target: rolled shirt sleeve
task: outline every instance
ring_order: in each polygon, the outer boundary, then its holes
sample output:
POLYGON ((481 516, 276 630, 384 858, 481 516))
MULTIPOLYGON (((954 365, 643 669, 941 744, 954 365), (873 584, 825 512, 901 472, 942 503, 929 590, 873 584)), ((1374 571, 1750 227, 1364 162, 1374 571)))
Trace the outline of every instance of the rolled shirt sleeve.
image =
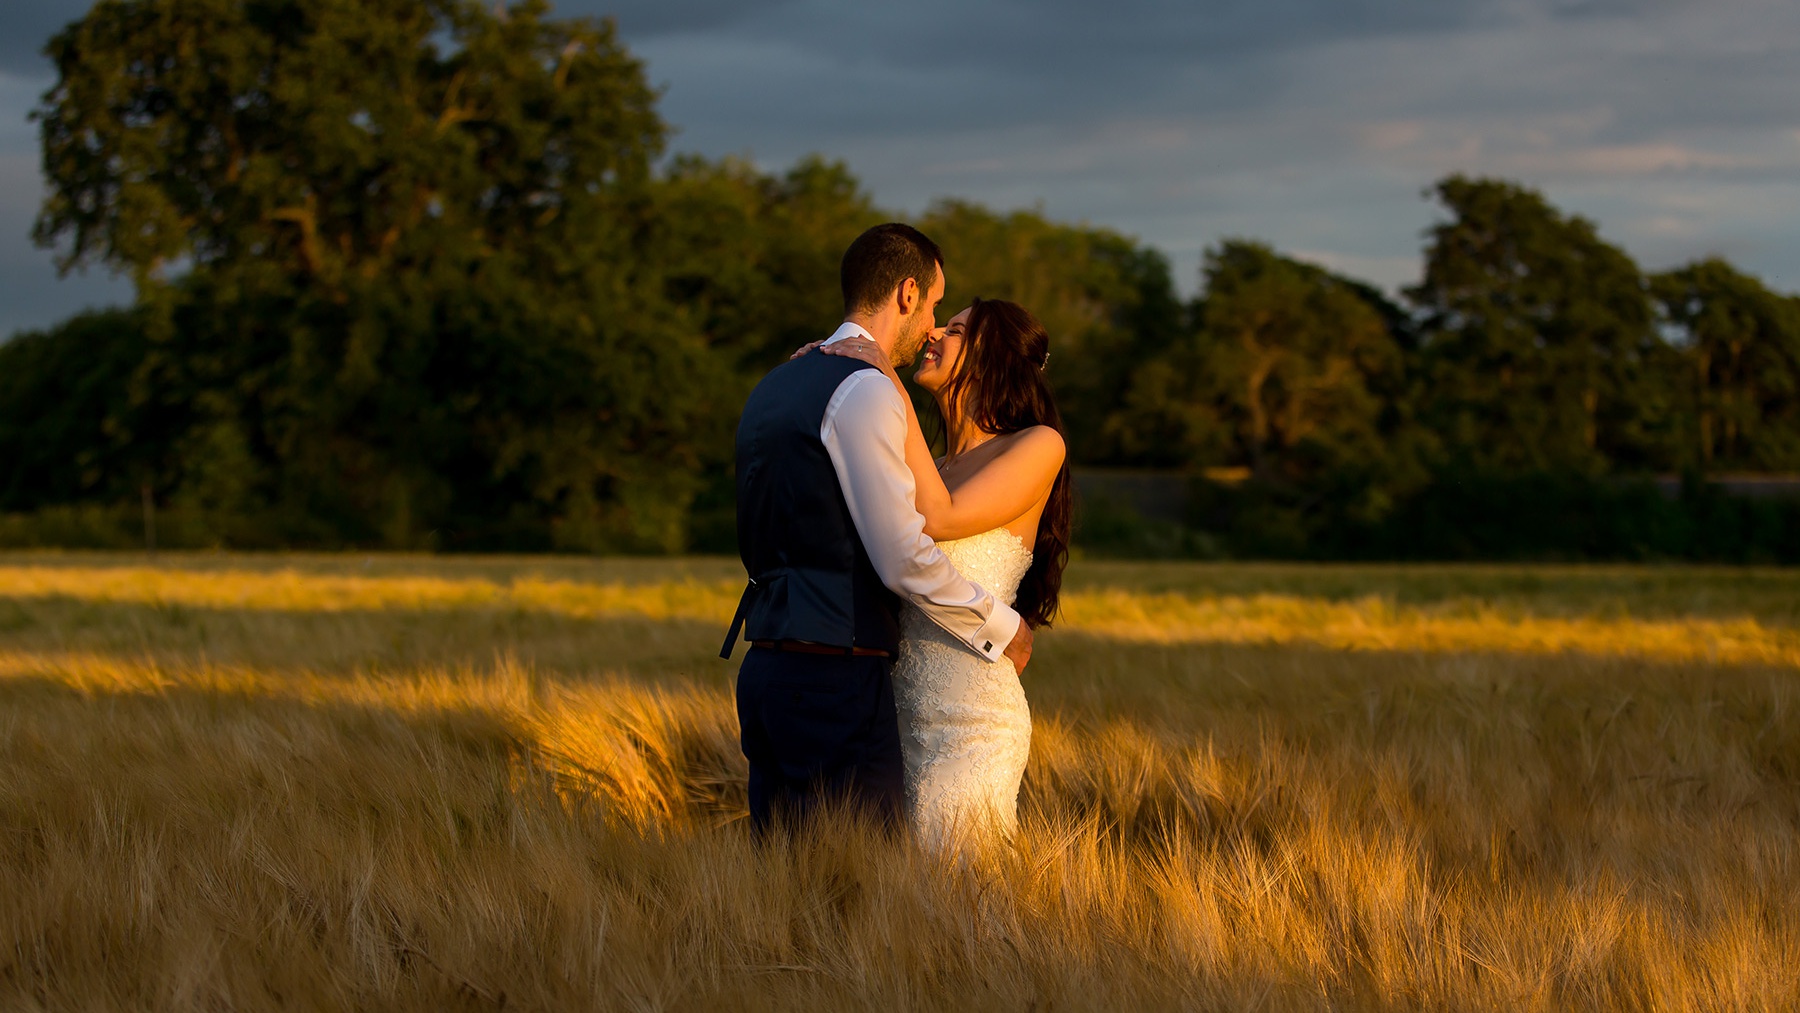
POLYGON ((843 381, 828 404, 821 426, 821 437, 835 469, 856 530, 873 565, 884 584, 984 658, 996 662, 1016 634, 1022 617, 986 589, 964 578, 924 530, 924 519, 916 507, 914 477, 905 462, 906 415, 899 391, 883 373, 872 369, 857 371, 843 381))

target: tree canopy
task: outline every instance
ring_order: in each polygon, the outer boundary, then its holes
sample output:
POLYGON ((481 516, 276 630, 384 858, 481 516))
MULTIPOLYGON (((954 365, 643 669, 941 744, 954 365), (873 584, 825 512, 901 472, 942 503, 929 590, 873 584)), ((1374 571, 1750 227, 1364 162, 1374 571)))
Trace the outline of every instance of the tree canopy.
MULTIPOLYGON (((49 44, 60 78, 40 109, 50 195, 36 229, 39 242, 60 247, 64 268, 96 259, 131 273, 152 313, 142 396, 183 401, 205 447, 240 447, 261 466, 245 479, 264 502, 321 518, 350 539, 408 545, 543 541, 566 547, 681 545, 680 515, 697 488, 696 471, 721 435, 711 407, 725 377, 701 336, 661 294, 659 221, 651 167, 666 134, 640 67, 602 22, 551 19, 540 1, 492 11, 466 0, 104 0, 49 44)), ((177 494, 184 476, 162 468, 162 492, 177 494)))
POLYGON ((1610 462, 1652 462, 1644 414, 1655 407, 1655 392, 1646 388, 1658 349, 1644 275, 1626 253, 1601 239, 1591 221, 1562 215, 1535 192, 1504 182, 1451 177, 1438 184, 1437 193, 1452 218, 1433 229, 1421 284, 1409 294, 1423 316, 1426 401, 1421 407, 1427 425, 1442 434, 1454 452, 1478 468, 1601 471, 1610 462))
POLYGON ((1800 471, 1800 299, 1780 296, 1719 258, 1711 258, 1652 278, 1651 287, 1662 314, 1684 354, 1685 375, 1674 385, 1686 411, 1680 462, 1691 467, 1790 472, 1800 471))
MULTIPOLYGON (((644 70, 605 21, 557 18, 538 0, 493 8, 468 0, 102 0, 46 46, 59 75, 37 111, 49 192, 34 232, 66 271, 97 263, 136 279, 136 307, 88 315, 0 345, 0 512, 153 501, 227 544, 646 552, 730 546, 730 431, 743 396, 764 371, 838 320, 837 258, 864 227, 901 216, 878 206, 844 165, 815 155, 774 173, 745 160, 673 155, 644 70)), ((1350 540, 1402 553, 1414 532, 1443 529, 1474 553, 1501 542, 1472 535, 1495 503, 1604 503, 1631 475, 1800 470, 1800 303, 1715 258, 1649 275, 1590 223, 1516 182, 1449 176, 1431 191, 1443 214, 1425 240, 1421 283, 1396 297, 1245 238, 1210 245, 1195 299, 1180 297, 1163 254, 1113 231, 943 199, 915 220, 946 249, 952 308, 974 296, 1011 298, 1034 310, 1053 336, 1049 376, 1061 402, 1075 463, 1239 476, 1210 486, 1201 518, 1252 552, 1337 552, 1350 540)))

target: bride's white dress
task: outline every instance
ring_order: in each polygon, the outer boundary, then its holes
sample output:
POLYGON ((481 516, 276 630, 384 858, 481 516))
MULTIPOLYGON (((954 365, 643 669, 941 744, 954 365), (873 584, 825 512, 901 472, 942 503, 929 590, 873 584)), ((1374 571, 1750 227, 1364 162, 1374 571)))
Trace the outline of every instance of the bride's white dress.
MULTIPOLYGON (((893 673, 905 765, 906 804, 913 830, 928 848, 941 849, 966 835, 1011 835, 1017 825, 1016 801, 1028 755, 1031 730, 1030 714, 1019 678, 1010 661, 986 662, 910 604, 901 612, 901 639, 893 673)), ((1009 530, 998 528, 977 535, 937 543, 961 574, 1011 605, 1033 558, 1029 547, 1009 530)))

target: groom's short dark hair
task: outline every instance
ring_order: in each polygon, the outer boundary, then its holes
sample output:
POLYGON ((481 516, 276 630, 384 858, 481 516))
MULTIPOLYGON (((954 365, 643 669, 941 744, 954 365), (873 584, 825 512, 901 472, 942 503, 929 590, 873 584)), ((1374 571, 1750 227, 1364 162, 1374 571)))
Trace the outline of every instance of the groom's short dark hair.
POLYGON ((874 310, 907 278, 913 278, 923 290, 929 290, 943 261, 941 251, 936 243, 915 228, 901 223, 887 223, 870 228, 859 236, 846 250, 841 265, 841 282, 846 314, 874 310))

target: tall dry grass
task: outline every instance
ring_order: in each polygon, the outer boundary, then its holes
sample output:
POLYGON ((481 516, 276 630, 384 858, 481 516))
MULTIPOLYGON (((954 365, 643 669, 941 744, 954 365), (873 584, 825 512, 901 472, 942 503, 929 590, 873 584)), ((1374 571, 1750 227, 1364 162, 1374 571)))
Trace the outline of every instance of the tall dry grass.
POLYGON ((574 564, 182 558, 148 569, 121 558, 14 556, 0 559, 0 1001, 7 1009, 1197 1009, 1790 1009, 1800 1005, 1800 714, 1784 575, 1652 572, 1580 594, 1586 571, 1495 571, 1093 567, 1072 581, 1098 608, 1044 637, 1026 685, 1037 717, 1018 845, 949 868, 849 820, 758 847, 742 829, 742 760, 707 590, 724 579, 711 562, 574 564), (1666 626, 1761 645, 1736 657, 1643 636, 1666 626), (1362 639, 1334 642, 1319 625, 1334 616, 1362 639), (1588 637, 1542 642, 1560 622, 1588 637))

